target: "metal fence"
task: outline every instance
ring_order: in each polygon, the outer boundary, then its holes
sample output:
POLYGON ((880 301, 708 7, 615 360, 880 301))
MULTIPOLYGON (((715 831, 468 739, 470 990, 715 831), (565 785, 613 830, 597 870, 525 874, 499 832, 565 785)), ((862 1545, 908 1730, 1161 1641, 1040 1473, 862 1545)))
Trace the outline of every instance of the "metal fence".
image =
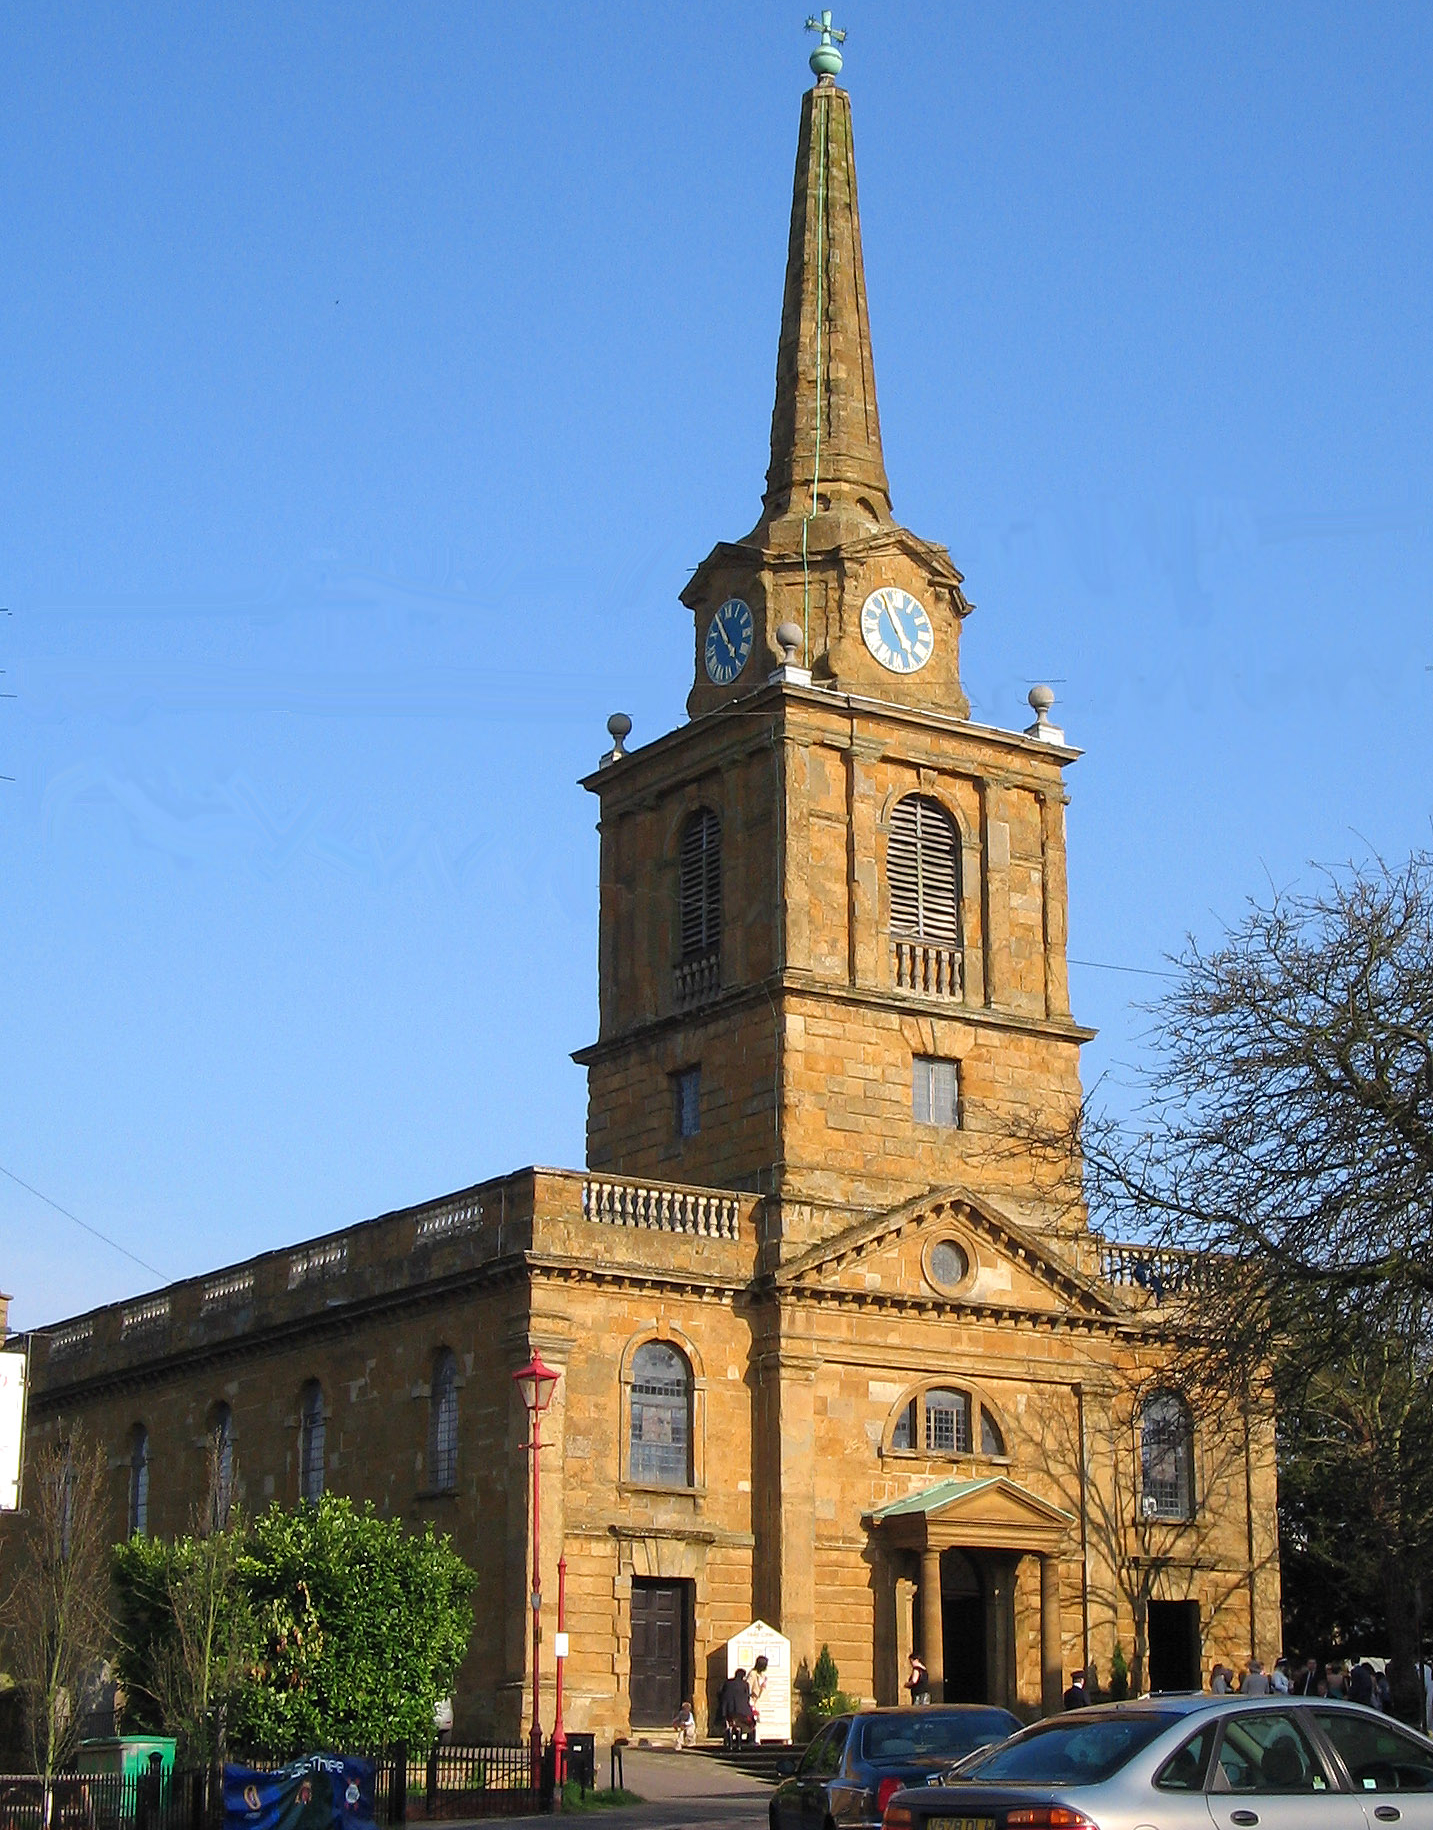
MULTIPOLYGON (((0 1775, 0 1830, 223 1830, 223 1794, 218 1778, 201 1769, 135 1775, 64 1773, 53 1778, 48 1802, 41 1779, 28 1775, 0 1775)), ((398 1748, 375 1756, 375 1818, 380 1825, 395 1826, 413 1820, 525 1815, 546 1808, 551 1802, 551 1780, 538 1792, 531 1788, 530 1751, 525 1744, 442 1745, 415 1757, 398 1748)), ((270 1770, 286 1762, 264 1757, 241 1757, 240 1764, 270 1770)))
POLYGON ((222 1792, 203 1771, 158 1774, 59 1774, 52 1780, 48 1800, 42 1779, 23 1775, 0 1775, 0 1830, 209 1830, 222 1821, 222 1792))

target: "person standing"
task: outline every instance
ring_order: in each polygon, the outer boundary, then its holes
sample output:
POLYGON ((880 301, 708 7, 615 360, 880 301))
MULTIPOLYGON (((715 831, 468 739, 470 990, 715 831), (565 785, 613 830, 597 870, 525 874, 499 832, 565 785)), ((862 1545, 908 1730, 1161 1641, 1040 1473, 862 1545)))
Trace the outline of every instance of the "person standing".
POLYGON ((914 1651, 909 1654, 909 1667, 905 1687, 909 1693, 911 1705, 922 1706, 928 1705, 931 1701, 928 1671, 923 1661, 914 1651))
POLYGON ((1071 1683, 1064 1693, 1063 1706, 1066 1711, 1081 1709, 1087 1705, 1088 1700, 1084 1685, 1084 1672, 1076 1670, 1072 1675, 1071 1683))
POLYGON ((1210 1692, 1214 1695, 1224 1695, 1229 1693, 1229 1684, 1225 1666, 1217 1661, 1211 1670, 1210 1679, 1210 1692))
POLYGON ((1282 1695, 1290 1694, 1292 1683, 1288 1659, 1281 1656, 1276 1662, 1269 1679, 1270 1691, 1275 1694, 1282 1695))
POLYGON ((1268 1695, 1271 1689, 1270 1680, 1259 1658, 1254 1655, 1240 1685, 1240 1695, 1261 1696, 1268 1695))
POLYGON ((1304 1662, 1300 1670, 1293 1680, 1291 1687, 1292 1694, 1302 1696, 1316 1695, 1319 1676, 1319 1666, 1317 1658, 1309 1657, 1304 1662))

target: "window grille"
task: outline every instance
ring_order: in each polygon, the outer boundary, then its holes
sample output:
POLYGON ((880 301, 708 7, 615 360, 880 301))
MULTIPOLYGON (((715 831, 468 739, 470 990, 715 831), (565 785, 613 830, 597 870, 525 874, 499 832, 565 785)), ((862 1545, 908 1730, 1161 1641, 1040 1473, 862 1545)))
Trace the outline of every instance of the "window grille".
POLYGON ((1176 1391, 1162 1390, 1149 1395, 1140 1411, 1141 1510, 1144 1517, 1172 1520, 1187 1520, 1193 1512, 1193 1459, 1192 1428, 1186 1403, 1176 1391))
POLYGON ((982 1406, 980 1415, 981 1427, 981 1454, 988 1456, 1003 1456, 1007 1453, 1003 1436, 990 1411, 982 1406))
POLYGON ((928 1452, 969 1454, 971 1446, 970 1419, 970 1401, 967 1393, 934 1388, 925 1394, 925 1445, 928 1452))
POLYGON ((456 1360, 450 1350, 443 1349, 437 1357, 431 1386, 429 1436, 429 1480, 433 1490, 446 1493, 454 1491, 457 1483, 457 1443, 458 1405, 456 1360))
POLYGON ((719 951, 721 919, 721 835, 719 822, 712 811, 702 807, 686 821, 681 838, 679 872, 680 957, 683 963, 713 954, 719 951))
POLYGON ((129 1526, 130 1535, 146 1535, 148 1523, 149 1476, 148 1433, 142 1424, 136 1424, 132 1433, 132 1448, 130 1465, 129 1526))
POLYGON ((957 1061, 916 1055, 913 1059, 913 1112, 915 1121, 950 1128, 959 1126, 959 1065, 957 1061))
POLYGON ((700 1066, 680 1071, 672 1076, 674 1099, 674 1127, 677 1138, 692 1137, 700 1133, 700 1066))
POLYGON ((690 1436, 692 1390, 690 1368, 681 1353, 665 1343, 647 1342, 637 1349, 632 1366, 629 1469, 631 1480, 653 1485, 686 1486, 691 1484, 690 1436))
POLYGON ((937 802, 925 796, 909 795, 897 803, 891 815, 887 860, 892 935, 953 948, 959 944, 959 837, 953 820, 937 802))
POLYGON ((299 1452, 299 1492, 301 1501, 317 1502, 324 1490, 324 1452, 326 1428, 322 1388, 317 1381, 310 1381, 304 1387, 301 1402, 299 1452))

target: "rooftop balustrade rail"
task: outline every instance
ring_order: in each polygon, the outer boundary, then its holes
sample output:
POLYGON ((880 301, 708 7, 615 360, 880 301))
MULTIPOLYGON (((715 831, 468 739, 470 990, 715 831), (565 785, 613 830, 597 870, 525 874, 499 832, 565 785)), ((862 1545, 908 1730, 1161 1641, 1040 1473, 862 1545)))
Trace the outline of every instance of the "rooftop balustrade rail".
POLYGON ((1104 1281, 1117 1287, 1142 1290, 1159 1302, 1169 1295, 1196 1291, 1209 1282, 1210 1268, 1208 1259, 1197 1253, 1168 1248, 1102 1241, 1100 1257, 1101 1275, 1104 1281))

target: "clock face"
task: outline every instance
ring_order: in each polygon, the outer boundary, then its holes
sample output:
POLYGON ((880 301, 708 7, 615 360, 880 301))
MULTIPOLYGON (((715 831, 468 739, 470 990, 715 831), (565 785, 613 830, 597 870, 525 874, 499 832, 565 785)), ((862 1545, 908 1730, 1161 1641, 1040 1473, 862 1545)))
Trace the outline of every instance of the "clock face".
POLYGON ((928 614, 918 600, 898 587, 885 587, 873 592, 867 599, 861 611, 861 631, 868 650, 885 669, 898 674, 911 674, 924 667, 933 652, 934 635, 928 614))
POLYGON ((704 647, 705 666, 710 679, 718 686, 726 686, 732 683, 742 671, 751 652, 753 640, 753 617, 748 605, 737 597, 723 603, 714 613, 707 634, 704 647))

